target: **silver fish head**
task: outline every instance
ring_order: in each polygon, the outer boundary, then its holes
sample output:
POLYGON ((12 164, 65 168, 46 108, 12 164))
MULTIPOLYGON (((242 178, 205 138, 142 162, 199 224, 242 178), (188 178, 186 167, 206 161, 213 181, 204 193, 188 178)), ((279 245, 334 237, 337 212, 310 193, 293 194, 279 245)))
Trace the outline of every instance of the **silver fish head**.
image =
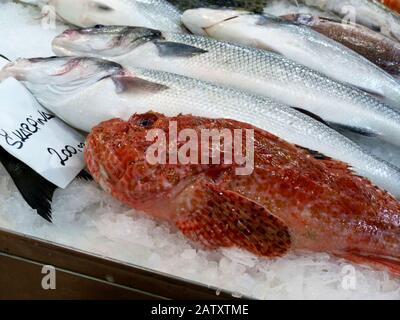
POLYGON ((235 19, 242 15, 248 14, 248 12, 246 11, 230 9, 218 9, 200 8, 198 9, 193 9, 187 10, 183 13, 182 17, 182 21, 187 28, 194 34, 207 36, 207 29, 211 28, 221 23, 235 19))
POLYGON ((20 81, 38 85, 44 85, 48 84, 55 85, 76 84, 76 86, 88 83, 94 83, 106 77, 118 74, 123 73, 123 69, 119 64, 112 62, 93 58, 59 57, 42 58, 20 59, 6 65, 0 72, 0 80, 9 77, 13 77, 20 81))
POLYGON ((162 33, 156 30, 139 27, 113 26, 106 26, 98 25, 92 28, 76 29, 67 30, 53 40, 52 46, 54 53, 58 55, 79 56, 87 55, 96 57, 109 58, 122 55, 148 42, 162 37, 162 33))
POLYGON ((109 25, 122 25, 139 26, 153 28, 158 28, 170 31, 182 31, 180 24, 180 12, 166 1, 162 0, 47 0, 49 5, 53 7, 59 18, 70 24, 80 27, 91 27, 98 24, 109 25))
POLYGON ((124 1, 120 1, 114 0, 110 1, 104 0, 48 0, 48 4, 54 8, 59 18, 71 24, 82 27, 92 26, 100 22, 104 24, 107 20, 111 22, 120 15, 124 15, 123 10, 130 9, 124 7, 124 1))

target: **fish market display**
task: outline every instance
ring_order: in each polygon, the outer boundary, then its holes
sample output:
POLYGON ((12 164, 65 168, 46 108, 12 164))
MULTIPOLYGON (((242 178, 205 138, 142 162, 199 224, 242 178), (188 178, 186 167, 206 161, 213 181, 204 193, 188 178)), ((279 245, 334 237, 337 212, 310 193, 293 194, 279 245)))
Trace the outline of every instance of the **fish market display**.
MULTIPOLYGON (((124 264, 134 265, 150 271, 159 272, 214 288, 218 295, 219 289, 235 293, 235 297, 239 296, 270 300, 279 299, 380 299, 388 300, 400 298, 400 278, 383 270, 371 268, 364 264, 356 264, 342 258, 343 254, 329 251, 327 246, 321 251, 298 250, 293 245, 293 235, 282 218, 268 219, 266 225, 276 229, 270 222, 281 221, 283 226, 289 230, 290 247, 280 258, 270 259, 252 254, 257 248, 249 241, 240 241, 240 234, 235 239, 234 247, 215 250, 206 250, 184 236, 171 219, 166 223, 150 213, 146 215, 118 201, 101 189, 97 183, 76 179, 65 189, 56 189, 52 202, 52 224, 39 217, 26 203, 16 186, 19 182, 40 198, 44 205, 48 199, 41 186, 10 159, 10 165, 0 152, 0 226, 2 232, 17 233, 89 253, 124 264), (10 178, 14 171, 23 179, 10 178)), ((261 113, 256 108, 244 118, 242 111, 249 106, 235 102, 233 110, 229 105, 218 111, 227 100, 213 96, 213 105, 207 105, 207 111, 201 110, 199 100, 203 101, 204 91, 192 92, 193 87, 181 85, 187 81, 177 82, 175 77, 170 77, 171 88, 180 94, 171 100, 155 95, 163 86, 154 86, 151 79, 160 79, 155 74, 143 76, 135 65, 121 72, 126 76, 137 71, 134 79, 131 74, 127 78, 134 81, 110 81, 113 67, 118 79, 122 67, 104 62, 98 64, 98 77, 91 72, 92 64, 75 62, 77 69, 66 66, 58 68, 50 64, 50 59, 42 70, 37 63, 34 72, 30 73, 29 85, 44 99, 49 96, 49 104, 54 103, 60 113, 74 121, 87 125, 96 124, 101 118, 122 116, 125 121, 134 113, 152 110, 174 116, 178 113, 200 115, 211 117, 241 120, 267 131, 269 149, 257 151, 256 165, 270 163, 274 169, 265 173, 276 171, 281 177, 288 172, 288 185, 281 189, 295 192, 291 194, 274 194, 270 192, 273 185, 257 181, 240 184, 246 177, 236 180, 236 176, 225 175, 243 186, 240 190, 230 188, 234 194, 251 193, 258 187, 274 199, 270 203, 277 203, 275 195, 282 195, 284 209, 294 204, 294 213, 304 221, 309 221, 313 218, 320 219, 321 225, 334 227, 341 231, 348 231, 347 235, 366 235, 359 241, 347 241, 348 246, 363 249, 357 254, 369 256, 370 262, 378 257, 377 249, 389 240, 388 236, 395 228, 385 235, 386 228, 390 223, 389 218, 397 215, 381 215, 378 207, 388 209, 394 202, 387 194, 378 190, 370 192, 370 183, 363 178, 358 178, 346 170, 332 171, 324 155, 289 145, 269 134, 274 134, 291 143, 298 141, 309 144, 313 142, 318 147, 331 153, 327 156, 350 163, 349 168, 361 177, 366 170, 370 179, 377 185, 377 180, 388 185, 394 191, 400 180, 396 169, 363 153, 358 146, 339 135, 322 124, 294 111, 279 113, 271 107, 261 113), (339 211, 352 210, 344 222, 353 221, 357 212, 363 212, 357 206, 362 198, 366 203, 367 216, 362 215, 355 229, 335 224, 333 220, 339 217, 342 212, 332 212, 335 208, 339 211), (312 217, 303 205, 317 203, 328 203, 328 210, 317 210, 312 217), (268 158, 261 159, 262 155, 273 155, 278 151, 276 159, 280 161, 287 156, 291 157, 287 167, 268 158), (299 180, 290 175, 290 169, 301 168, 301 164, 313 169, 298 173, 299 180), (306 180, 310 182, 304 189, 304 197, 300 195, 302 190, 292 186, 306 180), (141 106, 148 102, 145 110, 134 110, 135 101, 141 106), (335 177, 326 184, 321 178, 331 174, 335 177), (364 227, 380 232, 368 238, 369 233, 364 227), (357 182, 356 186, 342 183, 346 181, 357 182), (129 110, 130 114, 122 112, 121 105, 129 110), (153 103, 161 100, 165 99, 165 105, 153 103), (325 191, 318 199, 317 190, 325 191), (275 140, 277 148, 269 148, 275 140), (337 203, 332 200, 338 191, 337 203), (309 172, 317 176, 309 179, 309 172), (375 243, 368 245, 368 240, 375 243), (177 102, 179 109, 174 107, 177 102)), ((0 0, 0 53, 14 61, 19 58, 46 57, 51 55, 51 41, 68 27, 61 19, 55 21, 54 13, 47 0, 43 1, 43 7, 25 5, 17 0, 0 0)), ((366 136, 340 129, 352 138, 356 137, 365 141, 365 146, 356 138, 356 142, 380 157, 396 164, 400 162, 399 151, 388 143, 383 143, 379 136, 366 136)), ((332 14, 301 4, 297 7, 286 0, 268 0, 266 11, 276 16, 297 13, 310 13, 314 16, 325 17, 332 14)), ((104 49, 103 42, 94 37, 90 44, 91 50, 100 50, 112 57, 111 49, 115 50, 129 39, 121 36, 119 42, 118 37, 104 49)), ((157 176, 150 175, 140 179, 141 175, 134 173, 131 187, 126 193, 131 199, 138 185, 156 187, 157 176)), ((213 7, 213 2, 224 2, 219 0, 170 0, 180 9, 192 9, 193 4, 205 3, 194 7, 213 7)), ((238 127, 243 125, 230 120, 210 120, 196 119, 203 121, 206 126, 218 126, 226 121, 238 127)), ((217 170, 209 176, 215 180, 213 186, 220 188, 219 169, 229 171, 228 167, 215 166, 217 170)), ((237 1, 248 11, 262 11, 251 7, 258 5, 258 1, 237 1)), ((275 214, 274 209, 260 203, 269 199, 255 199, 250 195, 251 200, 271 211, 268 216, 275 214)), ((347 248, 344 235, 332 248, 347 248)), ((295 76, 277 84, 277 88, 290 86, 295 76)), ((21 65, 20 76, 27 76, 26 68, 32 71, 33 65, 21 65)), ((229 70, 218 69, 226 78, 237 76, 229 70)), ((171 206, 165 205, 165 213, 178 204, 170 194, 171 206)), ((329 228, 321 243, 325 246, 333 229, 329 228)), ((165 194, 153 191, 153 197, 158 203, 165 194)), ((214 69, 205 63, 201 66, 205 75, 214 69)), ((151 125, 152 118, 143 117, 140 125, 151 125)), ((114 169, 121 168, 127 159, 120 158, 114 169)), ((365 257, 359 259, 352 251, 352 261, 365 262, 365 257)), ((190 56, 190 51, 183 50, 179 59, 190 56)), ((237 207, 242 213, 247 206, 240 203, 237 207)), ((82 21, 81 16, 71 16, 71 20, 82 21)), ((252 176, 259 178, 259 165, 252 176)), ((100 0, 101 3, 116 4, 111 0, 100 0)), ((317 226, 318 236, 326 231, 317 226)), ((63 10, 73 9, 74 0, 67 0, 72 7, 63 10)), ((153 54, 149 54, 149 59, 158 63, 153 54)), ((121 195, 120 187, 112 189, 121 195)), ((223 1, 234 6, 236 1, 223 1)), ((176 166, 181 170, 187 170, 185 166, 176 166)), ((137 163, 131 162, 132 167, 138 168, 137 163)), ((193 128, 198 124, 185 123, 193 128)), ((108 164, 105 158, 95 157, 108 164)), ((287 108, 274 103, 281 110, 287 108)), ((174 60, 162 59, 167 64, 174 60)), ((217 201, 219 206, 228 201, 217 201)), ((187 201, 195 199, 188 194, 187 201)), ((167 87, 169 82, 159 81, 167 87)), ((141 38, 134 42, 139 43, 145 39, 141 38)), ((360 123, 365 129, 369 124, 360 123)), ((187 186, 181 185, 187 194, 187 186)), ((102 155, 106 156, 107 151, 102 150, 102 155)), ((0 77, 7 75, 0 71, 0 77)), ((137 146, 136 142, 132 142, 132 147, 137 146)), ((138 127, 138 133, 144 129, 138 127)), ((152 28, 162 29, 157 25, 152 28)), ((185 228, 185 233, 192 238, 185 228)), ((205 201, 200 192, 199 197, 205 201)), ((39 0, 28 0, 35 3, 39 0)), ((210 218, 214 217, 213 211, 210 218)))
POLYGON ((324 36, 303 25, 295 24, 271 15, 260 15, 232 10, 210 9, 201 9, 187 10, 183 15, 182 21, 193 33, 212 37, 216 39, 233 42, 273 51, 283 55, 288 58, 339 81, 344 82, 385 97, 397 106, 400 96, 400 83, 374 64, 352 50, 335 41, 324 36))
MULTIPOLYGON (((308 152, 298 148, 266 132, 245 124, 230 120, 214 120, 181 115, 174 118, 168 118, 159 114, 150 113, 134 116, 127 122, 120 119, 110 120, 95 127, 87 140, 85 155, 89 170, 100 185, 118 199, 136 209, 174 224, 190 239, 210 249, 236 246, 266 257, 279 257, 291 250, 306 250, 330 253, 355 261, 389 269, 393 273, 400 274, 400 235, 399 231, 400 203, 383 191, 370 184, 368 180, 354 175, 343 163, 329 159, 313 158, 308 152), (150 131, 156 129, 166 133, 166 141, 174 139, 169 131, 170 121, 176 122, 178 131, 191 128, 201 137, 201 131, 207 129, 228 130, 231 134, 238 129, 254 129, 254 170, 252 174, 239 176, 234 172, 238 165, 172 164, 148 164, 146 153, 154 142, 146 139, 150 131)), ((204 152, 198 140, 195 147, 204 152)), ((245 148, 242 142, 240 149, 245 148)))
POLYGON ((127 67, 136 66, 161 70, 217 83, 277 100, 285 104, 310 112, 335 126, 363 134, 377 136, 394 144, 400 144, 400 113, 362 91, 333 80, 321 74, 277 54, 258 49, 233 44, 199 36, 161 32, 148 29, 129 27, 97 27, 97 28, 78 30, 68 30, 53 41, 53 50, 60 55, 92 56, 116 61, 127 67))
POLYGON ((102 121, 114 118, 121 118, 126 120, 134 113, 146 112, 151 110, 171 116, 189 112, 197 116, 228 118, 252 124, 297 145, 320 152, 326 155, 350 164, 358 174, 365 176, 395 196, 400 197, 400 170, 368 154, 345 137, 321 123, 293 109, 270 100, 206 82, 164 72, 139 68, 124 69, 116 63, 103 60, 86 58, 52 58, 22 59, 8 65, 0 72, 0 79, 8 76, 12 76, 23 82, 26 86, 45 107, 74 127, 89 132, 94 126, 102 121))
POLYGON ((310 27, 314 30, 342 44, 358 53, 377 65, 387 72, 397 77, 400 77, 400 43, 392 39, 361 25, 355 24, 344 24, 339 21, 321 17, 314 16, 307 14, 295 14, 291 15, 286 15, 281 18, 296 22, 310 27))
POLYGON ((382 33, 395 39, 400 40, 400 15, 386 7, 382 3, 377 0, 292 0, 292 2, 304 3, 310 6, 315 6, 325 11, 331 11, 340 17, 344 18, 348 22, 350 21, 359 23, 382 33))
POLYGON ((90 0, 20 0, 24 2, 37 5, 41 7, 48 5, 53 7, 58 17, 67 23, 82 27, 87 27, 99 24, 106 25, 127 25, 140 26, 159 29, 174 32, 183 32, 181 25, 181 13, 175 7, 165 0, 98 0, 94 1, 90 0))

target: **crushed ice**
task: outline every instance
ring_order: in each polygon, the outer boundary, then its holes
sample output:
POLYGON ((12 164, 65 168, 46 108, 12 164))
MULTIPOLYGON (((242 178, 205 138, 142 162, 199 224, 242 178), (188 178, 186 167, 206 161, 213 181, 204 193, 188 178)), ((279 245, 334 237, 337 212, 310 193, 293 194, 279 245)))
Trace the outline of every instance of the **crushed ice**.
MULTIPOLYGON (((262 259, 237 249, 227 249, 211 252, 198 249, 173 228, 153 220, 120 204, 100 190, 95 183, 76 180, 65 190, 57 190, 54 199, 54 224, 49 224, 36 215, 23 201, 4 169, 0 166, 0 227, 40 238, 139 266, 145 267, 234 292, 235 296, 249 296, 261 299, 400 299, 400 281, 383 272, 351 264, 345 261, 333 258, 325 254, 293 253, 281 259, 271 260, 262 259)), ((50 44, 53 37, 66 27, 59 23, 56 30, 43 30, 40 24, 40 12, 33 8, 6 1, 0 0, 0 52, 12 59, 21 57, 47 56, 52 54, 50 44)), ((272 12, 282 10, 282 3, 278 3, 279 7, 268 8, 272 12)))

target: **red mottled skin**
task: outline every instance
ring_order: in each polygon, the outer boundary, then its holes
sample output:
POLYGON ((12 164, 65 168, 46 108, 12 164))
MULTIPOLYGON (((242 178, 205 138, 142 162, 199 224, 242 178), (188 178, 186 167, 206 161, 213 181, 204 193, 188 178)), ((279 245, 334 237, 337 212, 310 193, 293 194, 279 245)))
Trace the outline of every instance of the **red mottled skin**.
POLYGON ((124 203, 157 218, 169 221, 179 228, 186 236, 208 248, 238 246, 256 254, 271 257, 281 256, 289 250, 307 250, 330 253, 358 262, 367 263, 376 267, 385 267, 394 273, 400 274, 400 203, 390 195, 374 186, 366 179, 353 174, 344 163, 318 156, 284 141, 269 133, 239 122, 228 120, 215 120, 181 115, 172 119, 159 114, 149 113, 142 115, 134 115, 128 122, 116 119, 105 122, 97 126, 88 137, 85 154, 88 167, 93 176, 105 190, 124 203), (149 129, 159 128, 167 133, 170 120, 178 122, 178 130, 189 128, 194 129, 200 134, 200 129, 254 129, 255 164, 253 174, 246 176, 238 176, 235 171, 236 165, 151 165, 146 161, 145 152, 155 141, 149 142, 145 138, 149 129))
POLYGON ((391 9, 399 13, 400 13, 400 0, 380 0, 381 2, 391 9))

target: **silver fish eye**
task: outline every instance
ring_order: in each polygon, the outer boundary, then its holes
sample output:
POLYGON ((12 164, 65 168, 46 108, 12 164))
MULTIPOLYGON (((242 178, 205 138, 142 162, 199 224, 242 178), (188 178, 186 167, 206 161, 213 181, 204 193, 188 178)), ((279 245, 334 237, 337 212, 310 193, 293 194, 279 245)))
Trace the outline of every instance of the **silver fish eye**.
POLYGON ((115 10, 113 8, 105 4, 96 2, 95 3, 96 10, 97 9, 101 11, 105 11, 106 12, 115 10))

